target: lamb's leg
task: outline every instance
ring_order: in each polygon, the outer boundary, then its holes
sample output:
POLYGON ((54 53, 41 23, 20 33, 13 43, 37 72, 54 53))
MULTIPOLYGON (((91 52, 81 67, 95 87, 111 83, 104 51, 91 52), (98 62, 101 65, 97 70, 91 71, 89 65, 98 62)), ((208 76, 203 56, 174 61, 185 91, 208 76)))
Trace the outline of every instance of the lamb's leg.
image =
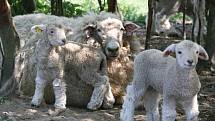
POLYGON ((112 108, 114 103, 115 103, 115 100, 113 94, 111 90, 111 87, 109 83, 108 82, 107 91, 105 94, 103 104, 103 108, 107 109, 112 108))
POLYGON ((148 121, 158 121, 160 120, 159 111, 159 107, 158 109, 159 103, 159 96, 160 98, 159 94, 160 95, 157 91, 150 87, 151 88, 148 88, 144 96, 144 106, 146 110, 147 120, 148 121))
POLYGON ((46 83, 47 81, 39 76, 37 76, 35 81, 36 85, 35 88, 35 92, 33 98, 31 102, 31 106, 37 107, 41 104, 43 97, 44 93, 44 89, 46 85, 46 83))
POLYGON ((165 96, 164 94, 163 101, 162 118, 162 121, 175 121, 176 117, 176 110, 175 112, 176 105, 175 98, 171 96, 172 97, 168 96, 165 96))
POLYGON ((53 88, 55 96, 55 108, 65 109, 66 107, 66 86, 64 82, 60 79, 56 78, 53 82, 53 88))
POLYGON ((122 107, 122 109, 120 115, 120 119, 123 121, 131 121, 135 120, 133 118, 135 108, 138 103, 143 96, 145 92, 146 88, 143 83, 144 82, 139 81, 141 82, 133 83, 132 85, 128 85, 127 89, 127 93, 123 104, 122 107))
POLYGON ((60 79, 56 78, 53 82, 52 85, 53 83, 53 88, 55 96, 55 105, 54 103, 55 107, 55 111, 49 111, 49 114, 53 116, 56 115, 57 115, 66 109, 66 86, 64 82, 60 79))
POLYGON ((184 104, 182 104, 187 116, 187 121, 197 121, 198 119, 199 112, 198 107, 197 95, 195 95, 195 96, 182 102, 184 104))
POLYGON ((93 93, 91 97, 90 101, 87 106, 88 109, 93 110, 97 110, 100 106, 101 108, 102 103, 104 99, 104 96, 107 91, 109 83, 108 78, 107 76, 101 76, 100 80, 94 84, 93 83, 94 88, 93 93))

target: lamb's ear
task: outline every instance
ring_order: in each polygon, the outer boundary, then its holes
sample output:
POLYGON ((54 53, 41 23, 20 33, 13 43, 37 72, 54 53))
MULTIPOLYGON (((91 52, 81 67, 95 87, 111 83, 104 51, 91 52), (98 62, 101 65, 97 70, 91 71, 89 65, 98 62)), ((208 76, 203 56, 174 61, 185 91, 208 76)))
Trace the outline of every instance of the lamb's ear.
POLYGON ((66 36, 69 36, 73 34, 73 30, 70 28, 66 28, 64 29, 65 31, 66 36))
POLYGON ((176 44, 172 44, 168 46, 163 52, 164 52, 164 56, 167 56, 171 54, 171 53, 175 53, 176 44))
POLYGON ((92 24, 90 24, 84 27, 84 29, 85 33, 87 37, 87 38, 92 37, 94 32, 96 29, 96 25, 92 24))
POLYGON ((203 47, 199 45, 199 58, 203 60, 208 60, 209 58, 209 57, 206 51, 203 47))
POLYGON ((31 27, 31 31, 34 33, 41 33, 41 32, 46 30, 46 25, 42 24, 40 25, 35 25, 31 27))
POLYGON ((138 26, 138 25, 134 23, 129 21, 125 21, 123 24, 124 27, 127 35, 129 36, 130 34, 131 36, 134 31, 135 30, 140 28, 140 26, 138 26))

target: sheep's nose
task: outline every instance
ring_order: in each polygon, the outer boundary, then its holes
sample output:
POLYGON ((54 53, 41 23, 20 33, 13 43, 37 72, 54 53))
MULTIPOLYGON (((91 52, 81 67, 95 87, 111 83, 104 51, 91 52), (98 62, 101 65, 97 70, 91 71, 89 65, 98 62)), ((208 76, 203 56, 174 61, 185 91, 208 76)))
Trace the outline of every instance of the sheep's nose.
POLYGON ((111 48, 109 47, 107 48, 109 52, 114 53, 118 52, 119 48, 120 47, 111 48))
POLYGON ((62 41, 65 45, 66 42, 66 39, 62 39, 62 41))
POLYGON ((187 60, 188 64, 190 64, 190 66, 193 62, 193 60, 187 60))

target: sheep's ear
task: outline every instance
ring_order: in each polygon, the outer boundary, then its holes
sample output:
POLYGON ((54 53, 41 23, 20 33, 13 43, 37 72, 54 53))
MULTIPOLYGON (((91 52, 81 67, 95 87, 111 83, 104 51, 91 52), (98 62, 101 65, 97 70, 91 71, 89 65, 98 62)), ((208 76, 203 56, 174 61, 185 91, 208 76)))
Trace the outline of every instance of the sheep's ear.
POLYGON ((31 31, 34 33, 39 33, 43 32, 46 28, 46 25, 40 24, 42 25, 35 25, 31 27, 31 31))
POLYGON ((132 35, 133 32, 135 32, 133 31, 140 28, 141 27, 136 24, 132 22, 128 21, 124 22, 124 25, 123 25, 125 29, 126 33, 126 35, 129 35, 127 36, 132 35))
POLYGON ((164 56, 167 56, 171 54, 171 53, 175 53, 176 44, 172 44, 168 46, 163 52, 164 52, 164 56))
POLYGON ((206 51, 203 47, 199 45, 199 58, 203 60, 208 60, 209 58, 209 57, 206 51))
POLYGON ((96 25, 90 24, 84 27, 84 29, 85 33, 87 37, 87 38, 92 37, 94 32, 96 29, 96 25))
POLYGON ((67 37, 68 36, 69 36, 73 34, 73 30, 70 28, 66 28, 64 29, 67 37))

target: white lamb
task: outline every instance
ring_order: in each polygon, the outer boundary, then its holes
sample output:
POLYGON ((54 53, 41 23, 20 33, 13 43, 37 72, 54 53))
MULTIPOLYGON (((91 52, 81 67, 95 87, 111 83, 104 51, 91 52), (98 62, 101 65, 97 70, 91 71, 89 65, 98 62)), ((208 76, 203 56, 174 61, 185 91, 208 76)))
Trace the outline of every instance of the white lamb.
POLYGON ((133 117, 135 106, 141 99, 143 99, 147 117, 148 117, 147 121, 158 121, 160 120, 158 107, 159 103, 159 97, 161 93, 163 96, 163 100, 162 121, 175 121, 176 115, 176 110, 175 112, 176 105, 176 101, 180 102, 184 108, 188 121, 197 121, 199 112, 198 108, 197 95, 199 91, 201 85, 195 68, 199 58, 204 60, 208 60, 208 56, 204 48, 197 44, 193 42, 188 40, 184 40, 177 44, 173 44, 169 46, 162 52, 159 50, 153 49, 144 51, 138 54, 135 59, 134 64, 134 76, 132 84, 127 87, 127 93, 125 101, 123 105, 120 117, 122 121, 133 121, 133 117), (176 57, 176 59, 168 55, 174 52, 176 57))
POLYGON ((37 72, 36 78, 35 83, 36 81, 36 86, 35 93, 31 102, 32 106, 39 106, 43 98, 44 93, 44 89, 47 84, 48 83, 52 82, 55 98, 55 107, 56 111, 63 110, 66 108, 66 87, 65 83, 82 83, 84 82, 94 87, 91 98, 87 106, 87 108, 91 110, 95 110, 99 108, 102 104, 102 103, 106 106, 112 106, 114 102, 114 98, 112 92, 111 94, 111 89, 107 75, 107 65, 106 58, 104 54, 101 50, 78 43, 72 42, 66 44, 66 34, 65 34, 68 30, 61 25, 53 24, 49 24, 47 25, 35 25, 30 29, 35 33, 39 33, 40 39, 37 44, 36 50, 37 72), (75 77, 77 78, 73 78, 67 82, 65 82, 66 69, 69 69, 75 72, 68 76, 75 77), (109 99, 105 98, 105 94, 109 96, 109 99), (105 102, 102 101, 105 100, 105 102))

